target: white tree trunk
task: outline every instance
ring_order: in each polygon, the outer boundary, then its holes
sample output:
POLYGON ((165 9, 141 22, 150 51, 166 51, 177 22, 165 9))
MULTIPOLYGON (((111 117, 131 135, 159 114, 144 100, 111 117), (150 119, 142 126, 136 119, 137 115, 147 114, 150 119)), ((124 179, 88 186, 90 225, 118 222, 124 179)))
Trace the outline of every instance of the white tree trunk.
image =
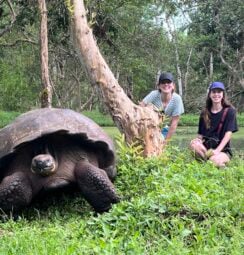
POLYGON ((212 81, 213 77, 213 52, 210 52, 210 60, 209 73, 210 81, 212 81))
POLYGON ((187 97, 188 83, 188 78, 189 74, 190 62, 193 48, 192 50, 192 47, 189 53, 186 65, 186 71, 184 81, 184 95, 185 99, 187 97))
POLYGON ((51 84, 49 79, 48 58, 48 46, 47 25, 47 12, 45 0, 38 0, 40 13, 41 17, 40 36, 40 48, 41 68, 41 77, 42 85, 43 89, 41 95, 41 106, 50 108, 52 105, 52 89, 51 84))
POLYGON ((85 67, 92 84, 99 86, 102 92, 104 102, 107 106, 112 117, 115 123, 121 132, 125 134, 125 140, 129 143, 139 142, 143 147, 145 156, 155 156, 161 154, 163 147, 163 139, 160 130, 160 125, 162 121, 162 117, 150 107, 142 107, 135 104, 129 99, 118 83, 110 69, 101 54, 95 40, 91 30, 88 25, 86 16, 86 12, 83 0, 71 0, 71 3, 73 11, 72 16, 73 42, 82 62, 85 67))
POLYGON ((183 94, 182 76, 182 74, 180 66, 180 61, 178 49, 177 35, 176 35, 174 22, 173 21, 168 15, 166 18, 166 20, 168 27, 170 35, 171 35, 174 48, 175 52, 176 67, 177 71, 177 79, 179 91, 179 94, 182 98, 183 94))

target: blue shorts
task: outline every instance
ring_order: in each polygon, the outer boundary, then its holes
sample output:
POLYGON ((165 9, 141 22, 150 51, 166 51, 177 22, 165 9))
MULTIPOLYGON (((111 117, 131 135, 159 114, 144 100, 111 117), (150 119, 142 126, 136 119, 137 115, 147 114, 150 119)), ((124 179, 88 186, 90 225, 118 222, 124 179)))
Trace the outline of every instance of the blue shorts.
POLYGON ((166 138, 169 128, 168 127, 164 127, 161 131, 161 132, 164 137, 165 138, 166 138))

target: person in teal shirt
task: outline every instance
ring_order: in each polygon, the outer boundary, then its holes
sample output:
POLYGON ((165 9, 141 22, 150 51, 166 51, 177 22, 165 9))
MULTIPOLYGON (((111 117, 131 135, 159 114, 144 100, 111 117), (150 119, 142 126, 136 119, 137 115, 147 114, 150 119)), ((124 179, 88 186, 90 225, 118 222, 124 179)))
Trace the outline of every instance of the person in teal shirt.
POLYGON ((166 115, 166 120, 169 119, 169 127, 165 126, 162 131, 163 135, 164 135, 165 141, 169 140, 175 132, 178 125, 180 119, 180 115, 184 113, 184 108, 181 96, 175 93, 175 85, 174 78, 172 74, 168 72, 165 72, 160 75, 157 86, 158 89, 152 91, 142 100, 141 105, 145 106, 149 104, 152 104, 166 115))

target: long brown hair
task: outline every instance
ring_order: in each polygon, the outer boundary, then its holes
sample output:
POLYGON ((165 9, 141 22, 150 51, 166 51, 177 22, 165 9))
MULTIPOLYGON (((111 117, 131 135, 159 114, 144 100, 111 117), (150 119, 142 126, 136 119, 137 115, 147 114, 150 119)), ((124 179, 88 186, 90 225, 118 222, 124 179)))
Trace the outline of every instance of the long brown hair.
MULTIPOLYGON (((206 101, 206 104, 204 109, 202 113, 205 125, 207 129, 209 129, 211 125, 210 120, 210 114, 212 105, 212 101, 210 97, 211 90, 209 90, 206 101)), ((223 91, 223 97, 221 101, 222 107, 224 108, 229 107, 233 107, 231 103, 228 101, 225 91, 223 91)))

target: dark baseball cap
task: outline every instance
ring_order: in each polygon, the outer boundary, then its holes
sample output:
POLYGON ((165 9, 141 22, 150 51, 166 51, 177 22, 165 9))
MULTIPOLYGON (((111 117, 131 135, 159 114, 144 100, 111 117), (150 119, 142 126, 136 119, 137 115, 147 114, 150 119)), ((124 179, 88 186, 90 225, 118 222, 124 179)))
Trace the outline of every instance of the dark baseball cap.
POLYGON ((159 78, 159 83, 160 83, 165 80, 170 80, 172 83, 174 80, 174 78, 172 74, 168 72, 165 72, 161 74, 159 78))
POLYGON ((217 82, 213 82, 210 86, 209 89, 211 90, 216 89, 220 89, 224 91, 225 89, 225 87, 223 83, 221 82, 215 81, 217 82))

